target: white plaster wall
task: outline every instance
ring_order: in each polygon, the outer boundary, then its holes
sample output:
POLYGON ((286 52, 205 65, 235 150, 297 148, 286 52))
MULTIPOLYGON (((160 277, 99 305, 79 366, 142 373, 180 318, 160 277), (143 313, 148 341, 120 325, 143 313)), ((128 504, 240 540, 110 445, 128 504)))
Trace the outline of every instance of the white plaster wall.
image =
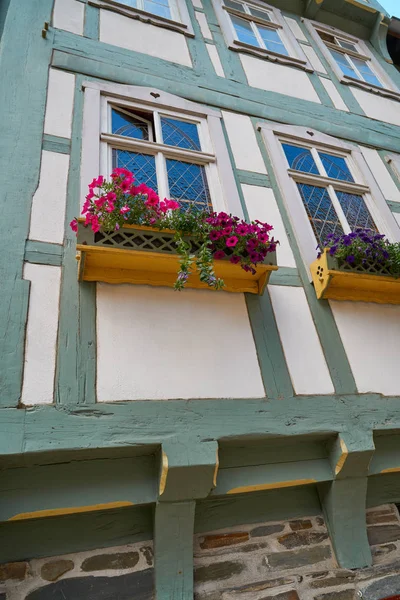
POLYGON ((274 226, 273 234, 275 238, 281 242, 277 248, 278 265, 288 267, 296 267, 295 261, 276 200, 272 189, 258 186, 243 184, 242 188, 250 220, 254 220, 258 219, 263 222, 267 222, 274 226))
POLYGON ((76 0, 55 0, 53 16, 53 27, 61 29, 80 35, 83 35, 84 20, 84 10, 85 6, 83 3, 76 0))
POLYGON ((312 47, 305 45, 301 45, 302 49, 306 55, 311 65, 317 72, 324 73, 326 74, 327 72, 323 65, 314 49, 312 47))
POLYGON ((329 372, 304 291, 302 287, 293 287, 272 285, 268 287, 285 356, 294 388, 297 394, 325 394, 334 393, 334 389, 329 372))
POLYGON ((31 215, 29 238, 41 241, 63 244, 65 224, 64 226, 68 174, 69 164, 69 155, 46 151, 42 151, 41 165, 39 185, 33 197, 31 215))
POLYGON ((400 228, 400 213, 393 213, 394 216, 400 228))
POLYGON ((222 111, 224 121, 227 131, 235 162, 237 168, 240 169, 266 174, 267 172, 256 137, 254 129, 250 117, 243 115, 231 112, 222 111))
POLYGON ((250 86, 318 103, 321 103, 315 90, 306 73, 295 68, 280 65, 243 54, 241 54, 240 58, 250 86))
POLYGON ((208 39, 212 39, 212 35, 208 25, 206 17, 204 13, 201 13, 196 11, 195 15, 200 27, 203 37, 208 39))
POLYGON ((187 398, 226 398, 261 397, 265 395, 244 297, 240 294, 195 290, 185 290, 180 293, 168 288, 142 286, 97 284, 97 392, 99 401, 187 398))
POLYGON ((372 93, 350 86, 351 91, 368 117, 381 121, 383 121, 400 126, 400 103, 396 101, 385 98, 377 94, 372 93))
POLYGON ((371 303, 357 302, 329 301, 357 384, 357 388, 360 393, 374 392, 389 395, 400 395, 400 380, 399 376, 400 354, 400 306, 382 305, 371 303))
MULTIPOLYGON (((385 198, 385 199, 393 201, 400 202, 400 192, 380 156, 376 150, 364 147, 360 147, 362 153, 373 175, 385 198)), ((399 112, 400 110, 400 103, 399 105, 399 112)))
POLYGON ((215 45, 207 44, 206 43, 206 47, 212 63, 214 68, 217 75, 221 77, 225 77, 221 61, 219 56, 218 51, 215 45))
POLYGON ((284 17, 291 30, 293 34, 296 38, 297 39, 301 41, 307 41, 307 39, 302 31, 300 26, 296 20, 292 18, 288 17, 284 17))
POLYGON ((201 0, 192 0, 192 2, 193 6, 198 8, 203 9, 203 6, 201 0))
POLYGON ((25 263, 23 278, 31 281, 29 301, 29 308, 26 335, 23 385, 21 401, 26 405, 39 404, 48 404, 53 402, 53 396, 59 309, 59 302, 61 271, 61 267, 25 263))
POLYGON ((44 129, 43 133, 67 138, 71 138, 71 131, 75 81, 75 76, 70 73, 55 69, 50 68, 44 129))
POLYGON ((320 76, 320 80, 327 92, 333 102, 334 106, 339 110, 347 111, 348 112, 349 110, 337 89, 331 80, 321 77, 320 76))
POLYGON ((168 61, 191 67, 192 63, 187 45, 185 36, 180 33, 138 21, 110 11, 100 10, 100 41, 117 46, 138 52, 161 58, 168 61))

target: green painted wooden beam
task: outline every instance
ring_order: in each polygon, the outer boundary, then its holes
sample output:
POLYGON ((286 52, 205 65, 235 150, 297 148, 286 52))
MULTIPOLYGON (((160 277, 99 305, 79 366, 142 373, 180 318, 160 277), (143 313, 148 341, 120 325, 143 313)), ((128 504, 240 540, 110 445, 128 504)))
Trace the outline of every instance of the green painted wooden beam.
POLYGON ((398 472, 400 476, 400 433, 398 432, 391 435, 378 435, 382 432, 378 432, 374 437, 375 447, 375 452, 369 466, 369 475, 375 475, 382 474, 386 472, 398 472))
POLYGON ((278 271, 272 272, 269 282, 269 285, 286 285, 296 287, 300 287, 303 285, 299 275, 297 269, 288 267, 280 267, 278 271))
POLYGON ((0 562, 5 562, 27 560, 34 558, 47 557, 132 543, 151 540, 153 536, 153 511, 151 506, 135 506, 131 507, 49 517, 0 523, 0 562))
POLYGON ((57 266, 61 266, 63 255, 63 246, 56 244, 54 244, 32 240, 27 240, 25 250, 24 260, 31 263, 57 266))
POLYGON ((62 137, 50 135, 45 133, 43 137, 43 142, 42 146, 43 150, 55 152, 65 154, 70 154, 70 140, 62 137))
POLYGON ((218 466, 218 445, 216 441, 202 442, 184 438, 181 431, 179 438, 169 439, 163 442, 160 460, 159 497, 159 502, 176 502, 206 497, 215 485, 218 466))
POLYGON ((365 515, 367 487, 367 478, 362 476, 357 478, 337 479, 331 482, 318 484, 318 489, 325 518, 339 566, 349 569, 363 568, 372 564, 372 556, 367 536, 365 515))
POLYGON ((252 172, 238 169, 237 171, 239 180, 241 184, 246 184, 259 186, 271 188, 271 184, 268 175, 257 173, 252 172))
POLYGON ((156 600, 193 600, 193 542, 195 507, 195 501, 186 502, 161 502, 156 505, 154 521, 154 544, 155 578, 156 600))
POLYGON ((388 474, 375 475, 368 478, 367 507, 371 507, 378 506, 389 503, 400 503, 400 473, 386 473, 388 474))
POLYGON ((99 40, 99 10, 97 7, 87 4, 85 8, 84 34, 84 36, 95 40, 99 40))
POLYGON ((310 19, 315 19, 320 9, 322 8, 324 0, 306 0, 305 16, 310 19))

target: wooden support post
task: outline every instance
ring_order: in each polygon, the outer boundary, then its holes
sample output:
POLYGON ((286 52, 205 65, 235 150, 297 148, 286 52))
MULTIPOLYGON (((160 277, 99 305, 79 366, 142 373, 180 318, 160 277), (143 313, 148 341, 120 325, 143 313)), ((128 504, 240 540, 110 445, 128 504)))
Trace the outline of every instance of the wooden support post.
POLYGON ((360 432, 356 436, 347 432, 339 435, 331 447, 330 459, 334 476, 334 481, 318 484, 318 490, 325 518, 338 563, 342 568, 362 568, 372 564, 372 556, 367 536, 365 512, 366 508, 367 480, 369 465, 375 449, 371 433, 360 432))
POLYGON ((156 600, 193 600, 193 545, 195 500, 183 502, 158 502, 155 511, 154 545, 155 563, 155 578, 156 600))

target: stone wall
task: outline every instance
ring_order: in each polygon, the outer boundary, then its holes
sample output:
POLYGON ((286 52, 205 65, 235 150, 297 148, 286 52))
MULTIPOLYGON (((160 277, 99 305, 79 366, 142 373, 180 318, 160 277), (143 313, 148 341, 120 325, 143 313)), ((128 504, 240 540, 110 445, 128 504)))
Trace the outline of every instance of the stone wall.
MULTIPOLYGON (((194 556, 195 600, 360 600, 380 600, 400 593, 400 522, 398 510, 394 505, 386 505, 367 511, 368 533, 373 555, 374 566, 356 571, 341 569, 337 566, 324 520, 321 515, 282 522, 271 522, 233 528, 196 535, 194 539, 194 556)), ((153 545, 151 541, 124 546, 16 563, 0 565, 0 600, 120 600, 154 600, 154 574, 153 545)))

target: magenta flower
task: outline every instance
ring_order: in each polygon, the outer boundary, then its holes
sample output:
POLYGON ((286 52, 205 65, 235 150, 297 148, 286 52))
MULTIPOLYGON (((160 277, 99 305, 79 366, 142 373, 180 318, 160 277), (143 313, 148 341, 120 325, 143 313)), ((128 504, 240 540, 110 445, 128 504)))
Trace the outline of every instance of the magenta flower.
POLYGON ((76 232, 78 231, 78 224, 77 219, 73 219, 70 223, 70 226, 73 231, 76 232))
POLYGON ((102 208, 102 207, 106 201, 106 197, 102 196, 99 197, 99 198, 94 201, 94 203, 99 209, 102 208))
POLYGON ((129 179, 124 179, 119 185, 120 188, 123 193, 127 193, 130 188, 132 181, 129 179))
POLYGON ((247 235, 248 231, 248 227, 247 225, 242 223, 243 224, 238 225, 236 229, 236 234, 240 236, 244 236, 247 235))
POLYGON ((94 178, 90 185, 89 183, 89 188, 92 192, 93 188, 99 187, 103 184, 104 180, 104 178, 101 174, 98 178, 94 178))
POLYGON ((90 200, 86 199, 83 205, 81 214, 83 214, 87 213, 91 206, 90 200))
POLYGON ((250 252, 254 250, 258 244, 257 240, 253 239, 255 238, 251 238, 247 241, 246 245, 246 249, 250 252))
POLYGON ((108 201, 107 203, 106 210, 108 213, 112 213, 115 209, 115 206, 113 202, 112 201, 108 201))
POLYGON ((225 256, 225 252, 222 250, 218 250, 214 253, 214 257, 216 260, 220 260, 224 258, 225 256))
POLYGON ((258 240, 262 243, 266 243, 269 239, 269 235, 266 233, 259 233, 258 236, 258 240))
POLYGON ((238 264, 241 260, 240 256, 234 255, 233 254, 230 258, 230 262, 234 264, 238 264))
POLYGON ((93 193, 93 189, 90 189, 89 193, 86 196, 86 200, 89 201, 95 196, 94 191, 93 193))
POLYGON ((92 217, 91 224, 92 229, 95 233, 99 231, 100 229, 100 224, 97 215, 93 215, 92 217))
POLYGON ((113 202, 116 200, 116 194, 113 192, 108 192, 106 195, 106 199, 113 202))
POLYGON ((158 205, 159 201, 159 200, 158 196, 154 193, 153 194, 149 195, 146 201, 145 200, 145 205, 149 207, 153 207, 158 205))
POLYGON ((167 201, 168 209, 172 210, 176 210, 180 208, 180 204, 177 202, 173 200, 167 200, 165 199, 166 203, 167 201))
POLYGON ((130 211, 130 207, 128 205, 124 205, 120 210, 120 214, 124 214, 130 211))
POLYGON ((131 180, 130 184, 134 180, 134 176, 132 172, 131 173, 128 169, 122 168, 114 168, 112 172, 111 177, 113 179, 124 176, 126 178, 132 179, 131 180))
POLYGON ((232 236, 228 238, 227 238, 226 242, 226 246, 229 247, 235 247, 238 242, 238 238, 236 236, 232 236))
POLYGON ((226 236, 230 236, 232 233, 232 226, 226 226, 222 231, 222 235, 226 236))
POLYGON ((211 241, 216 241, 221 237, 221 233, 217 230, 212 230, 209 235, 211 241))
POLYGON ((254 263, 260 262, 260 256, 258 252, 251 252, 249 256, 250 256, 250 260, 253 264, 254 263))

